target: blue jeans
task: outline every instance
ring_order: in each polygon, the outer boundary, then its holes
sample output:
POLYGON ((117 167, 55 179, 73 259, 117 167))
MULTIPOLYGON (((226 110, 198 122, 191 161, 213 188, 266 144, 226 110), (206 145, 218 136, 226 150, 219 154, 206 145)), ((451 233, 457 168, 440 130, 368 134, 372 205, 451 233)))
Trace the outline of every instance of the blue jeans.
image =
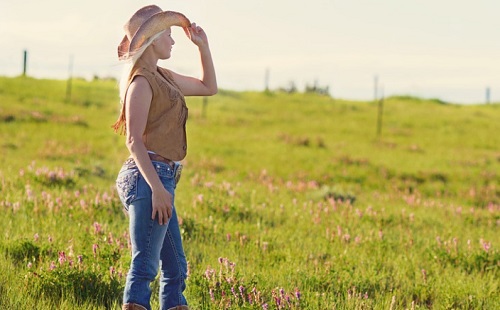
MULTIPOLYGON (((182 244, 178 221, 175 206, 172 215, 167 225, 159 225, 158 219, 152 220, 152 193, 150 187, 140 173, 133 160, 129 159, 124 163, 117 177, 116 184, 119 196, 129 216, 129 226, 132 249, 132 259, 130 268, 127 276, 123 299, 123 303, 137 303, 151 310, 150 302, 151 292, 150 284, 156 277, 160 267, 160 289, 159 293, 160 309, 167 309, 180 305, 187 305, 183 292, 186 286, 185 281, 187 274, 187 263, 182 244)), ((154 166, 166 190, 174 196, 176 186, 175 173, 180 165, 176 163, 174 168, 165 163, 153 161, 154 166)))

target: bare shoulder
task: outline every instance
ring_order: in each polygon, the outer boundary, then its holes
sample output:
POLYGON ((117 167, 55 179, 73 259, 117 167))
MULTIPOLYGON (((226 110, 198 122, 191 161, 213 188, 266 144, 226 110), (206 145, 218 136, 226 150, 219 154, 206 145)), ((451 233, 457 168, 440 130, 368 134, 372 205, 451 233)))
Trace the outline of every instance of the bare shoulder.
POLYGON ((127 97, 131 100, 133 101, 136 99, 142 100, 147 99, 151 100, 153 94, 151 86, 148 81, 144 76, 138 75, 133 80, 130 85, 127 93, 127 97))
POLYGON ((136 76, 135 76, 131 83, 129 87, 131 91, 132 89, 136 91, 138 90, 141 91, 146 90, 150 90, 151 92, 151 87, 148 81, 145 76, 140 75, 136 76))

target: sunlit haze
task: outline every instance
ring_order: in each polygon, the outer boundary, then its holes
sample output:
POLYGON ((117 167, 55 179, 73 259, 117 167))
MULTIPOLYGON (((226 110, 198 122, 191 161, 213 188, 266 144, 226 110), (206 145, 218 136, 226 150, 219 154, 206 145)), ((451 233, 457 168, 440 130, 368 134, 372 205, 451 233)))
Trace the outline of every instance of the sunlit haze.
MULTIPOLYGON (((266 70, 269 70, 269 88, 287 87, 293 82, 302 91, 307 83, 329 87, 331 95, 338 98, 361 100, 372 100, 374 96, 374 79, 378 77, 379 94, 392 95, 410 95, 461 103, 485 103, 486 88, 490 88, 491 101, 500 101, 500 41, 498 37, 500 0, 466 0, 312 0, 306 1, 284 0, 258 0, 246 1, 224 0, 171 0, 154 2, 165 10, 180 11, 204 28, 208 34, 216 68, 220 88, 238 90, 264 90, 266 70)), ((79 1, 55 0, 38 1, 33 0, 13 1, 1 0, 0 5, 0 37, 2 41, 0 52, 0 75, 15 76, 22 74, 23 50, 28 50, 28 76, 64 79, 71 75, 90 79, 95 76, 104 77, 118 77, 121 71, 116 52, 117 46, 124 34, 122 27, 133 12, 150 1, 124 0, 120 1, 94 0, 79 1)), ((198 76, 200 72, 197 50, 180 29, 173 29, 175 44, 171 59, 159 63, 179 73, 198 76)))

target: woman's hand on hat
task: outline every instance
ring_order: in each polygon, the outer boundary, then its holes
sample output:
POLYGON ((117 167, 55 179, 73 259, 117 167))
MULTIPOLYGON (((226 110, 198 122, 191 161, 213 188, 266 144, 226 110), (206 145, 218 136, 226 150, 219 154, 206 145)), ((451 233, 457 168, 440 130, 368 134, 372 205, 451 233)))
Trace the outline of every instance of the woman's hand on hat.
POLYGON ((203 29, 199 26, 196 25, 196 23, 192 23, 190 27, 188 27, 184 28, 185 33, 192 42, 199 47, 203 46, 208 45, 208 39, 206 34, 203 29))

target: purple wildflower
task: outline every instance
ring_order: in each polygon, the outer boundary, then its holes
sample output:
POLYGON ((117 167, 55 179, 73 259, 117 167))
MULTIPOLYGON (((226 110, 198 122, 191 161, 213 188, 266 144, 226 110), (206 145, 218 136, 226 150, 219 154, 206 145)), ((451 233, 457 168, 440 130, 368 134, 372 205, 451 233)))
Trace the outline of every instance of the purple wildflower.
POLYGON ((301 294, 298 288, 296 286, 295 291, 295 296, 297 300, 300 300, 301 298, 301 294))

